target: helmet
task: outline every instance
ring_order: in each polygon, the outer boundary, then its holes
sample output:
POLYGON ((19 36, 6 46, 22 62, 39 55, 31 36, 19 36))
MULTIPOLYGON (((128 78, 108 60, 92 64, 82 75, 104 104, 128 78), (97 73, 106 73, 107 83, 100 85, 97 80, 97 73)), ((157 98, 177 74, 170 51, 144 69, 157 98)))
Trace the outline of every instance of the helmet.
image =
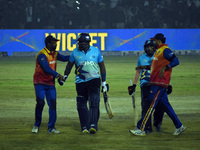
POLYGON ((144 50, 146 54, 147 52, 147 55, 151 57, 151 55, 152 57, 156 49, 154 44, 154 40, 146 40, 144 46, 144 50))
POLYGON ((81 33, 78 37, 77 41, 82 42, 91 42, 91 38, 89 34, 87 33, 81 33))
POLYGON ((78 43, 78 48, 81 52, 82 50, 86 52, 89 48, 90 47, 89 43, 91 42, 91 38, 89 34, 87 33, 81 33, 78 37, 77 41, 78 41, 77 45, 78 43))

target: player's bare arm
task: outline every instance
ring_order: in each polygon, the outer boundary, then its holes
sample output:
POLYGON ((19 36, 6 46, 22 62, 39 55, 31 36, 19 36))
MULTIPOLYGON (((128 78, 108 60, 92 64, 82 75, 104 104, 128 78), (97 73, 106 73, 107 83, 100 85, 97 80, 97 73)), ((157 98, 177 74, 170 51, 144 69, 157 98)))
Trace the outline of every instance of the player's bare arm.
POLYGON ((106 69, 104 63, 104 61, 100 62, 99 65, 101 74, 104 73, 106 73, 106 69))
POLYGON ((71 62, 69 61, 66 67, 64 74, 68 76, 69 75, 74 64, 74 62, 71 62))
MULTIPOLYGON (((129 92, 129 95, 132 95, 134 91, 135 92, 136 85, 140 75, 141 69, 136 69, 135 77, 134 77, 134 80, 133 83, 131 83, 131 86, 128 86, 128 92, 129 92)), ((131 82, 132 82, 132 81, 131 82)))
POLYGON ((136 85, 140 75, 141 69, 137 69, 135 75, 133 83, 133 86, 135 84, 136 85))

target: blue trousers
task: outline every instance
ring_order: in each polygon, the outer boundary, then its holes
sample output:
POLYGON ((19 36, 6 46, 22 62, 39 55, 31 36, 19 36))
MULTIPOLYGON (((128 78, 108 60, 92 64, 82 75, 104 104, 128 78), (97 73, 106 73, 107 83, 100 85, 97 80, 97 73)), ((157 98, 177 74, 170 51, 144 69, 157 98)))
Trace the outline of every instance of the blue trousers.
POLYGON ((46 96, 47 103, 49 107, 49 115, 48 130, 49 128, 53 128, 55 127, 55 123, 57 118, 56 109, 56 91, 55 86, 52 86, 40 84, 34 86, 35 88, 36 99, 35 116, 35 123, 34 125, 39 127, 41 123, 42 119, 42 113, 45 103, 45 98, 46 96))
POLYGON ((79 83, 76 84, 77 95, 77 109, 82 130, 86 129, 90 129, 92 127, 98 130, 98 122, 100 114, 99 106, 100 100, 100 80, 99 78, 97 79, 93 79, 87 82, 79 83), (89 102, 89 107, 88 109, 87 102, 89 102))
POLYGON ((147 122, 148 122, 151 117, 152 113, 157 106, 159 104, 163 111, 167 113, 167 114, 172 120, 176 128, 180 128, 182 125, 182 124, 178 118, 171 105, 168 100, 167 91, 166 93, 166 88, 164 88, 160 86, 151 86, 151 88, 148 100, 150 101, 150 105, 148 110, 147 110, 145 114, 142 114, 142 118, 138 121, 137 126, 137 127, 143 131, 145 131, 145 127, 147 122))
MULTIPOLYGON (((145 115, 150 105, 150 101, 148 99, 151 87, 149 84, 144 84, 141 88, 141 101, 142 111, 142 115, 146 116, 145 115)), ((154 126, 157 126, 162 124, 162 120, 163 118, 164 112, 161 106, 160 108, 160 105, 157 105, 156 109, 155 107, 154 118, 154 126)), ((150 116, 150 118, 146 124, 145 130, 152 131, 151 118, 150 116)))

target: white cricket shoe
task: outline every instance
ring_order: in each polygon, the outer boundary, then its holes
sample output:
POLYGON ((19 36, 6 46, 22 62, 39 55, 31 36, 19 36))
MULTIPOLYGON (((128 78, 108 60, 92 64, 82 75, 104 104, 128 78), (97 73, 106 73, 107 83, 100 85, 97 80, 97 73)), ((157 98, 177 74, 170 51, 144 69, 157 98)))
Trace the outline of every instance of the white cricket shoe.
POLYGON ((38 133, 39 129, 39 127, 35 126, 33 126, 32 133, 38 133))
POLYGON ((49 131, 47 132, 51 133, 60 134, 61 132, 60 131, 55 129, 56 128, 51 128, 47 130, 49 131))
POLYGON ((145 131, 143 131, 137 128, 138 129, 133 130, 129 130, 130 133, 137 136, 145 136, 146 135, 145 131))
POLYGON ((173 135, 177 135, 177 136, 181 134, 181 133, 187 129, 186 127, 182 125, 180 128, 176 128, 173 134, 173 135))

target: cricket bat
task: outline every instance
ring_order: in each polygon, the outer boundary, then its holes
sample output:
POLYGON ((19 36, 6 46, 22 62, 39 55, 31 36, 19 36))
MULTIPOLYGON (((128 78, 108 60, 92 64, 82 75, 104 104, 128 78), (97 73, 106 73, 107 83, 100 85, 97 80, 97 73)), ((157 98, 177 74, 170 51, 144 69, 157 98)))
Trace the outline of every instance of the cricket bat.
POLYGON ((114 115, 112 111, 111 105, 110 104, 108 100, 107 92, 105 91, 104 90, 103 95, 104 101, 106 110, 109 118, 111 119, 114 115))
MULTIPOLYGON (((137 109, 135 101, 134 91, 131 96, 132 98, 132 103, 134 111, 134 125, 137 126, 137 122, 138 118, 137 114, 137 110, 136 107, 137 109)), ((130 78, 130 84, 132 87, 132 81, 130 78)))

